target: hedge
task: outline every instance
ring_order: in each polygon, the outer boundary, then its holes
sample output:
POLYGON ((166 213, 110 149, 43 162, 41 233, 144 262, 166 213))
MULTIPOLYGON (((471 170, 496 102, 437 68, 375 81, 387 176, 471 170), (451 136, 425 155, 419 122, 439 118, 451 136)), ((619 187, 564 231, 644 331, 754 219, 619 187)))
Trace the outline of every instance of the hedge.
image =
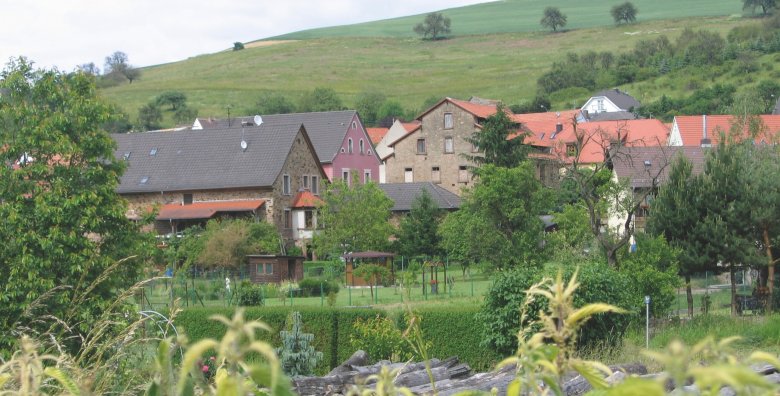
MULTIPOLYGON (((314 334, 314 348, 323 353, 323 360, 314 371, 319 375, 323 375, 349 357, 354 352, 349 346, 349 338, 353 331, 353 324, 359 317, 364 319, 378 316, 390 316, 402 331, 406 326, 403 313, 399 311, 388 311, 373 309, 336 309, 308 307, 246 307, 245 318, 261 320, 272 328, 272 333, 258 332, 257 338, 268 342, 277 347, 282 344, 278 334, 284 327, 289 312, 294 310, 301 313, 305 331, 314 334)), ((477 370, 486 370, 502 359, 493 352, 480 348, 481 326, 474 317, 479 309, 471 307, 447 308, 426 309, 419 311, 423 333, 426 339, 432 342, 431 357, 442 358, 457 356, 477 370)), ((196 341, 205 338, 221 339, 225 331, 224 325, 208 318, 216 314, 232 317, 235 308, 209 307, 187 309, 178 314, 174 322, 179 332, 185 332, 191 341, 196 341)))

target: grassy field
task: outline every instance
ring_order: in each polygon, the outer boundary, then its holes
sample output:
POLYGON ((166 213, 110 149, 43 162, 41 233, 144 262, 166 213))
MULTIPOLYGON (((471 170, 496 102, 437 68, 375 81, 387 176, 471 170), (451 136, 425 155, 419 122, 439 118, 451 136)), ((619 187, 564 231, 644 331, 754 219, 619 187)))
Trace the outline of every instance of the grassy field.
MULTIPOLYGON (((442 10, 443 14, 452 20, 452 34, 456 36, 539 31, 540 27, 539 21, 545 7, 552 5, 557 7, 569 18, 566 28, 573 29, 589 28, 612 25, 613 21, 610 12, 611 8, 620 2, 609 0, 560 0, 554 3, 544 0, 504 0, 442 10)), ((412 27, 423 20, 424 14, 350 25, 304 30, 274 37, 269 39, 309 39, 331 37, 415 37, 412 27)), ((727 16, 741 13, 741 2, 733 0, 686 0, 684 6, 674 0, 657 0, 650 2, 635 2, 639 11, 638 20, 643 22, 664 19, 709 16, 727 16)))
MULTIPOLYGON (((611 26, 574 30, 557 34, 542 32, 460 36, 447 40, 432 42, 409 38, 331 38, 296 41, 200 56, 174 63, 144 68, 141 79, 133 83, 100 90, 101 95, 118 104, 135 119, 138 108, 164 91, 177 90, 187 94, 189 105, 198 109, 200 116, 226 117, 228 105, 232 107, 231 114, 245 113, 263 91, 280 92, 295 101, 304 92, 317 87, 332 87, 341 96, 346 106, 352 106, 356 95, 365 90, 375 90, 401 102, 406 109, 419 109, 427 98, 449 96, 463 98, 474 96, 500 99, 509 104, 530 100, 536 94, 536 81, 554 61, 562 58, 566 52, 583 52, 588 50, 622 52, 630 50, 637 41, 665 34, 673 39, 686 27, 701 28, 726 34, 731 28, 756 21, 738 17, 709 17, 703 18, 652 21, 617 27, 611 26)), ((686 85, 678 81, 681 77, 628 86, 629 91, 643 101, 659 97, 663 94, 684 92, 686 85)), ((583 97, 564 98, 555 105, 557 109, 582 103, 583 97)), ((770 71, 763 68, 749 78, 757 80, 769 75, 770 71)), ((772 64, 773 58, 766 57, 759 59, 762 64, 772 64)), ((737 81, 745 76, 724 76, 737 81)))

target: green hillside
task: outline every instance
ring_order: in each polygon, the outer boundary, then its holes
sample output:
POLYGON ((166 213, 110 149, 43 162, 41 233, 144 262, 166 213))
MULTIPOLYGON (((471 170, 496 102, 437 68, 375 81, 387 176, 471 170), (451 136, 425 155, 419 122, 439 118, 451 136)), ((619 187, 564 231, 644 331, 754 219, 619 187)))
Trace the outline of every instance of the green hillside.
MULTIPOLYGON (((543 32, 462 36, 434 42, 408 38, 330 38, 287 42, 195 57, 179 62, 144 68, 140 79, 132 83, 101 90, 101 94, 120 105, 135 119, 138 108, 165 90, 183 91, 188 97, 189 105, 198 109, 201 116, 226 116, 226 106, 231 105, 233 114, 241 113, 254 102, 262 91, 280 92, 296 102, 301 93, 317 87, 331 87, 337 91, 347 106, 351 106, 357 94, 365 90, 375 90, 401 102, 406 109, 418 109, 427 98, 447 96, 466 98, 473 95, 499 99, 511 104, 530 99, 536 94, 536 80, 557 60, 564 58, 567 52, 583 52, 588 50, 622 52, 629 51, 638 40, 652 39, 664 33, 673 40, 685 27, 695 27, 718 32, 725 36, 732 27, 755 21, 738 17, 712 17, 692 19, 653 21, 618 27, 611 26, 576 30, 555 34, 543 32)), ((631 92, 642 100, 654 99, 664 93, 676 94, 686 87, 670 83, 668 87, 639 85, 631 92)), ((581 97, 558 98, 557 108, 569 107, 581 97)))
MULTIPOLYGON (((590 28, 609 25, 613 23, 610 13, 611 8, 623 0, 560 0, 552 3, 547 0, 505 0, 443 10, 441 11, 452 20, 452 33, 457 36, 482 34, 522 32, 532 32, 540 29, 539 24, 544 8, 551 5, 558 7, 568 18, 568 29, 590 28)), ((740 0, 654 0, 652 1, 633 1, 639 10, 638 21, 649 21, 676 18, 711 16, 726 16, 742 13, 740 0)), ((410 16, 351 25, 339 26, 300 31, 270 38, 274 40, 287 39, 307 39, 333 37, 413 37, 412 27, 424 18, 420 15, 410 16)))

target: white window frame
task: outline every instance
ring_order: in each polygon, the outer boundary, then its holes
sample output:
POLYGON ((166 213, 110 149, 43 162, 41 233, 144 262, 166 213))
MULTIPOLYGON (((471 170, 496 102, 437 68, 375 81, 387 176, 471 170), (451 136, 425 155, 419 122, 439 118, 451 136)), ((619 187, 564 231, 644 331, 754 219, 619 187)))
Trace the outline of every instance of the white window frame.
POLYGON ((302 188, 305 189, 309 189, 309 176, 307 175, 303 175, 302 178, 302 188))
POLYGON ((413 183, 414 181, 414 172, 413 168, 405 168, 404 171, 404 182, 407 183, 413 183), (411 176, 407 178, 407 175, 411 176))
POLYGON ((425 138, 418 138, 416 142, 416 153, 419 154, 425 154, 427 153, 426 140, 425 138), (420 143, 422 143, 422 152, 420 149, 420 143))
POLYGON ((311 192, 315 195, 319 195, 319 177, 315 175, 311 175, 311 192))
POLYGON ((364 140, 361 138, 359 141, 359 153, 362 155, 364 155, 365 151, 365 147, 364 140))
POLYGON ((291 177, 287 174, 283 174, 283 195, 291 195, 292 193, 291 177))
POLYGON ((446 136, 444 139, 444 153, 446 154, 450 154, 454 153, 454 138, 451 136, 446 136), (449 146, 448 148, 448 144, 449 142, 449 146))
POLYGON ((353 138, 348 138, 348 150, 347 148, 348 154, 353 154, 354 150, 353 138))
POLYGON ((364 169, 364 184, 368 184, 371 180, 371 170, 369 169, 364 169))
POLYGON ((458 171, 458 182, 461 183, 466 183, 470 180, 469 179, 468 167, 464 165, 460 165, 458 171))
POLYGON ((433 183, 440 184, 441 182, 441 171, 439 166, 433 166, 431 169, 431 179, 433 183))
POLYGON ((341 171, 342 179, 349 187, 351 184, 351 170, 348 168, 342 168, 342 173, 341 171))

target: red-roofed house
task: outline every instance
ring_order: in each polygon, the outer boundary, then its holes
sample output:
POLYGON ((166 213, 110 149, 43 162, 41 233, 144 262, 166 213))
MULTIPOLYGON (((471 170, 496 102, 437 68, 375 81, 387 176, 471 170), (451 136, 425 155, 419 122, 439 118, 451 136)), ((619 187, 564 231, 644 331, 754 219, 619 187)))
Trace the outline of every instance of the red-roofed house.
POLYGON ((380 155, 385 167, 385 182, 390 183, 433 182, 450 191, 459 195, 462 189, 473 182, 468 168, 473 165, 463 155, 474 155, 477 151, 467 139, 480 130, 485 119, 495 113, 497 108, 496 104, 474 103, 447 97, 443 99, 421 114, 415 119, 420 123, 418 127, 387 143, 388 149, 380 155))
MULTIPOLYGON (((730 115, 699 115, 695 116, 676 116, 674 120, 668 141, 668 146, 700 146, 704 147, 717 145, 721 134, 730 134, 734 117, 730 115)), ((780 138, 780 115, 761 115, 757 117, 762 123, 759 134, 752 137, 756 144, 767 144, 775 142, 780 138)), ((747 138, 749 134, 747 126, 741 130, 736 138, 740 140, 747 138)))

